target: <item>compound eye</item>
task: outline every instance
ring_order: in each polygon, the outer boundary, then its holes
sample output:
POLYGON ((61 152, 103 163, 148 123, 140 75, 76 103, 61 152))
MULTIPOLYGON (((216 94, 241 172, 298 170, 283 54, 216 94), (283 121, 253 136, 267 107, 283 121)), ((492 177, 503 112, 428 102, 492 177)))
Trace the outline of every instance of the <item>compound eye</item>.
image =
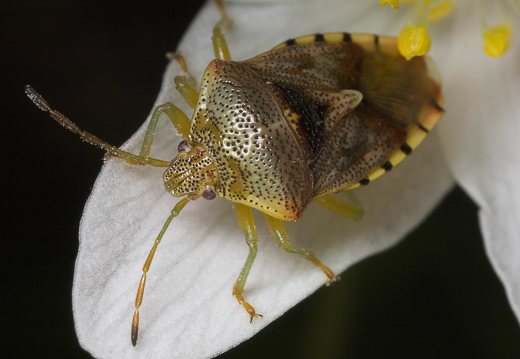
POLYGON ((177 150, 178 148, 178 152, 183 152, 189 149, 189 146, 186 140, 181 141, 178 145, 177 150))
POLYGON ((215 198, 216 196, 216 195, 212 188, 209 187, 203 192, 202 197, 207 200, 211 200, 215 198))

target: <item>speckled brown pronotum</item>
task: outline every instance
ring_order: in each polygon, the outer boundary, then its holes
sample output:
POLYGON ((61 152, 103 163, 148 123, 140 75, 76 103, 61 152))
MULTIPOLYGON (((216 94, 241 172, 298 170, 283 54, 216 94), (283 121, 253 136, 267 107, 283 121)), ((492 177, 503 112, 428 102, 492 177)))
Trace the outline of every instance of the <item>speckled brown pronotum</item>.
POLYGON ((259 315, 244 297, 244 285, 256 255, 258 238, 251 208, 262 212, 274 237, 287 252, 303 256, 323 271, 329 282, 334 280, 334 273, 309 250, 292 246, 282 221, 297 220, 310 202, 314 201, 338 214, 353 218, 361 216, 361 209, 337 197, 335 193, 366 185, 390 170, 409 155, 423 140, 443 113, 441 88, 431 75, 427 59, 419 56, 407 61, 398 53, 396 38, 366 34, 332 33, 317 34, 290 39, 268 51, 245 61, 232 61, 221 29, 227 20, 223 10, 223 20, 213 28, 213 43, 216 59, 210 62, 205 71, 198 91, 181 54, 173 55, 185 73, 175 78, 177 89, 194 111, 191 120, 171 102, 154 109, 139 155, 126 152, 82 130, 62 114, 52 109, 38 93, 27 85, 26 93, 40 109, 48 112, 59 123, 85 140, 105 150, 108 155, 119 158, 131 164, 165 167, 164 186, 173 196, 182 198, 174 207, 161 230, 143 266, 143 273, 137 292, 131 335, 133 346, 137 342, 140 307, 142 303, 147 273, 158 245, 169 224, 188 202, 199 198, 212 199, 218 196, 233 202, 237 220, 246 237, 249 253, 245 263, 233 287, 233 294, 252 319, 259 315), (163 112, 170 119, 174 127, 184 139, 178 146, 178 153, 170 163, 149 156, 157 122, 163 112))

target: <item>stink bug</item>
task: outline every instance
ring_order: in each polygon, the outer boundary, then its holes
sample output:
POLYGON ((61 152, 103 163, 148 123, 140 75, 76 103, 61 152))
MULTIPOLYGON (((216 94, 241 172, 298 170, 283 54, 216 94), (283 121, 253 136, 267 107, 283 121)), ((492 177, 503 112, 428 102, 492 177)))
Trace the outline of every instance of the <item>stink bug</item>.
MULTIPOLYGON (((390 170, 413 151, 433 127, 443 111, 439 104, 442 98, 440 86, 430 77, 425 58, 415 58, 409 62, 398 54, 396 39, 378 35, 339 33, 317 34, 290 39, 266 52, 245 61, 232 61, 220 23, 212 31, 216 59, 209 63, 197 91, 190 75, 176 77, 178 89, 186 101, 194 110, 191 120, 174 104, 167 103, 155 108, 139 155, 117 148, 81 129, 62 114, 52 109, 43 98, 30 87, 26 89, 28 95, 40 109, 49 112, 56 121, 85 140, 105 150, 108 156, 117 157, 133 165, 148 165, 166 168, 163 176, 165 189, 180 200, 174 207, 162 228, 145 262, 137 293, 131 333, 132 345, 137 343, 140 307, 142 303, 147 274, 157 247, 170 223, 190 201, 200 198, 211 199, 218 196, 233 202, 239 225, 244 232, 249 249, 248 257, 233 287, 233 294, 252 319, 259 315, 244 296, 244 286, 257 252, 257 234, 251 210, 256 209, 263 213, 274 237, 286 251, 303 256, 323 271, 330 283, 335 274, 308 249, 293 247, 285 230, 284 221, 297 220, 312 200, 340 214, 349 215, 349 205, 334 197, 334 193, 366 185, 390 170), (171 162, 149 156, 157 123, 164 112, 184 139, 178 146, 178 153, 171 162)), ((176 59, 189 75, 188 67, 181 56, 177 54, 176 59)))

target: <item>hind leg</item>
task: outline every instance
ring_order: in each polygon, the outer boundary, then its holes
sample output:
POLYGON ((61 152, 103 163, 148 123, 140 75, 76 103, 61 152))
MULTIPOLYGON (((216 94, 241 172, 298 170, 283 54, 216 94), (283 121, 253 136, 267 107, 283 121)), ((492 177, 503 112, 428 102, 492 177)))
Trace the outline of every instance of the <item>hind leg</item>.
POLYGON ((358 220, 362 218, 364 214, 364 212, 361 206, 355 198, 350 201, 348 201, 341 196, 337 193, 333 193, 316 198, 314 201, 321 206, 333 212, 338 215, 351 219, 358 220))
POLYGON ((278 243, 283 249, 289 253, 299 255, 313 263, 317 267, 323 271, 326 276, 329 283, 334 282, 336 278, 334 272, 326 265, 320 261, 312 251, 304 248, 298 248, 293 246, 287 233, 283 221, 267 215, 265 215, 266 220, 270 230, 273 236, 278 243))

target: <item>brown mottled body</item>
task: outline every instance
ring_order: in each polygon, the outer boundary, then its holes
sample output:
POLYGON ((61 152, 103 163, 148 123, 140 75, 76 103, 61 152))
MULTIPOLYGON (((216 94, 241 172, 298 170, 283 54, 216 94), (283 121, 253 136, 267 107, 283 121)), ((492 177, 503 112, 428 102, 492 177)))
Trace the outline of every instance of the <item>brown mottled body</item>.
POLYGON ((199 99, 194 113, 189 138, 190 145, 202 147, 214 161, 216 180, 212 185, 219 196, 259 210, 278 219, 296 220, 313 198, 342 190, 350 186, 369 183, 369 173, 384 166, 393 153, 405 145, 411 126, 426 129, 421 123, 439 113, 440 88, 428 73, 425 58, 404 59, 390 43, 396 40, 392 38, 363 34, 373 41, 370 48, 366 42, 354 42, 351 34, 317 34, 288 41, 272 50, 245 61, 240 62, 213 60, 209 65, 202 79, 199 99))
POLYGON ((433 127, 443 112, 440 104, 442 96, 440 87, 431 76, 426 58, 417 58, 407 61, 398 53, 395 38, 364 34, 332 33, 310 35, 288 40, 269 51, 244 61, 232 61, 221 27, 228 21, 221 2, 216 0, 224 19, 213 28, 213 45, 216 58, 207 66, 198 92, 182 56, 178 54, 171 56, 179 62, 184 74, 175 78, 176 88, 194 111, 191 119, 172 103, 166 103, 154 108, 139 154, 124 151, 83 130, 61 113, 55 110, 30 86, 25 87, 27 95, 40 109, 49 113, 53 119, 88 142, 105 150, 107 155, 119 158, 130 164, 166 167, 163 177, 165 189, 174 196, 182 197, 173 208, 157 236, 144 264, 137 292, 131 332, 132 345, 137 344, 140 312, 147 276, 155 253, 170 223, 190 201, 200 198, 213 199, 216 194, 234 203, 234 212, 249 249, 248 256, 233 287, 233 294, 252 319, 260 315, 244 296, 244 287, 257 252, 258 235, 251 207, 263 212, 270 231, 277 242, 287 252, 307 259, 323 272, 330 283, 335 279, 334 272, 310 250, 293 246, 284 226, 284 220, 297 220, 312 200, 339 215, 359 220, 363 211, 331 194, 367 184, 389 171, 417 147, 433 127), (153 158, 150 154, 157 123, 164 113, 184 140, 178 146, 179 153, 170 161, 153 158))

